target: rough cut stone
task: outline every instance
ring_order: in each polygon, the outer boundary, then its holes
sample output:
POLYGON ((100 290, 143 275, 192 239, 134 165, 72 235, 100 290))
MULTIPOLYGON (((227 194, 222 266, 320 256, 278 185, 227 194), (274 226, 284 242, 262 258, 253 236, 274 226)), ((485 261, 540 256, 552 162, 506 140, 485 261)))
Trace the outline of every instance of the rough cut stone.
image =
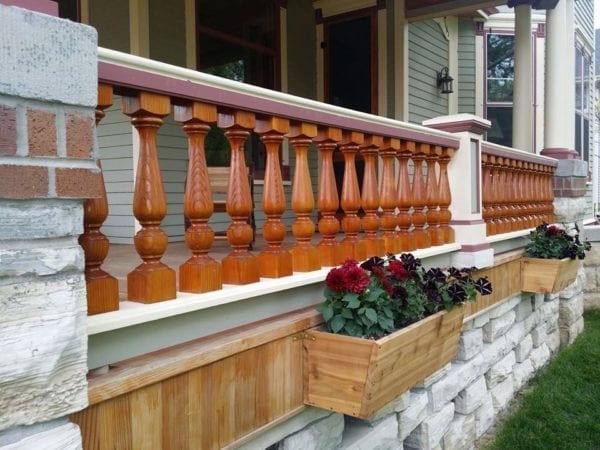
POLYGON ((515 321, 520 322, 531 315, 533 311, 532 301, 530 297, 524 297, 522 301, 516 306, 515 311, 516 314, 515 321))
MULTIPOLYGON (((561 339, 559 330, 558 329, 553 332, 547 335, 547 340, 546 342, 551 353, 554 354, 560 349, 561 343, 561 339)), ((583 322, 583 317, 582 320, 583 322)))
POLYGON ((427 391, 421 390, 411 390, 410 403, 408 407, 398 415, 399 440, 404 440, 421 422, 427 415, 428 396, 427 391))
POLYGON ((391 414, 395 412, 400 412, 404 410, 408 407, 410 403, 410 399, 411 395, 410 390, 408 390, 387 404, 377 411, 370 417, 366 421, 370 423, 374 423, 391 414))
POLYGON ((476 437, 478 438, 484 434, 490 427, 493 424, 495 415, 492 397, 490 393, 488 393, 482 404, 475 412, 475 427, 476 437))
POLYGON ((476 328, 469 331, 462 333, 459 340, 459 345, 458 350, 457 359, 465 361, 470 359, 476 355, 476 354, 480 353, 483 347, 483 334, 481 328, 476 328))
POLYGON ((585 284, 585 271, 580 269, 578 275, 574 282, 569 285, 564 290, 559 292, 560 299, 569 299, 577 295, 582 291, 585 284))
POLYGON ((551 299, 553 300, 547 300, 544 304, 541 309, 542 319, 545 320, 551 317, 558 312, 559 312, 560 303, 558 297, 556 298, 551 299))
POLYGON ((510 330, 508 330, 506 334, 506 338, 509 343, 510 347, 516 347, 523 339, 527 335, 528 331, 526 330, 526 326, 525 321, 515 323, 510 330))
MULTIPOLYGON (((58 426, 47 429, 43 429, 37 433, 25 435, 20 439, 16 441, 6 441, 7 435, 4 440, 0 435, 0 449, 5 450, 24 450, 33 449, 56 450, 80 450, 82 447, 81 434, 78 426, 68 422, 58 426)), ((19 432, 24 431, 19 429, 15 436, 19 436, 19 432)))
POLYGON ((545 324, 546 326, 546 334, 550 334, 558 330, 559 322, 559 316, 558 314, 554 314, 546 320, 545 324))
POLYGON ((542 293, 536 293, 534 294, 533 295, 533 306, 534 310, 538 310, 544 303, 544 299, 545 295, 542 293))
POLYGON ((572 344, 580 333, 584 330, 584 318, 580 317, 578 321, 566 327, 560 326, 560 342, 562 347, 572 344))
POLYGON ((473 324, 475 328, 480 328, 482 327, 489 322, 490 318, 490 316, 489 312, 486 312, 475 317, 473 324))
POLYGON ((502 336, 490 344, 484 344, 484 347, 481 353, 487 365, 487 368, 498 361, 512 350, 511 342, 507 340, 505 336, 502 336))
POLYGON ((521 294, 511 298, 505 301, 497 306, 491 310, 489 312, 490 319, 495 319, 500 317, 504 315, 515 308, 515 307, 521 303, 522 299, 521 294))
POLYGON ((464 389, 483 374, 487 369, 487 365, 481 354, 464 363, 453 363, 451 372, 445 377, 430 387, 430 398, 433 411, 438 411, 441 409, 464 389))
POLYGON ((304 449, 327 450, 338 447, 342 440, 342 435, 344 428, 344 415, 335 413, 325 418, 311 424, 306 428, 284 439, 279 445, 279 449, 284 450, 297 450, 304 449))
POLYGON ((378 422, 370 424, 366 422, 350 417, 346 417, 345 425, 341 447, 347 450, 396 450, 402 444, 398 439, 398 423, 396 415, 392 414, 378 422))
POLYGON ((448 429, 454 416, 454 403, 447 403, 440 411, 435 414, 430 416, 421 422, 409 436, 404 440, 404 448, 413 448, 427 450, 432 449, 439 445, 442 438, 448 429))
POLYGON ((537 348, 538 347, 545 343, 547 338, 546 327, 545 323, 542 323, 537 327, 531 331, 531 332, 533 347, 537 348))
POLYGON ((561 300, 559 308, 559 319, 561 328, 567 326, 571 325, 579 320, 583 313, 583 294, 581 293, 568 300, 561 300))
POLYGON ((514 392, 513 377, 507 377, 504 381, 500 383, 490 390, 490 392, 493 402, 494 411, 496 415, 497 415, 505 410, 513 397, 514 392))
POLYGON ((534 373, 534 369, 532 364, 530 360, 526 360, 521 363, 517 363, 513 368, 513 373, 514 387, 515 391, 521 390, 526 383, 530 380, 534 373))
POLYGON ((455 397, 454 401, 456 413, 465 414, 469 414, 476 410, 482 403, 486 397, 487 389, 486 378, 482 376, 464 389, 455 397))
POLYGON ((550 352, 545 342, 542 345, 532 350, 530 355, 530 359, 535 371, 537 371, 543 367, 548 361, 550 356, 550 352))
POLYGON ((62 247, 50 248, 38 246, 30 249, 0 249, 0 277, 39 276, 53 275, 65 271, 83 271, 84 265, 84 259, 83 252, 80 246, 73 242, 74 245, 70 247, 62 247))
POLYGON ((493 342, 499 337, 503 335, 510 329, 514 322, 516 314, 512 309, 503 315, 497 318, 493 319, 483 327, 483 338, 485 342, 493 342))
POLYGON ((444 450, 462 450, 470 448, 475 440, 475 415, 473 414, 466 415, 460 414, 455 414, 452 422, 443 438, 443 446, 444 450))
POLYGON ((415 385, 416 388, 427 388, 434 383, 442 378, 451 371, 451 363, 448 363, 443 367, 424 379, 423 381, 415 385))
POLYGON ((533 347, 533 343, 532 338, 530 334, 526 335, 521 341, 515 348, 515 359, 518 364, 524 361, 528 358, 531 351, 533 347))
POLYGON ((502 382, 511 374, 513 366, 516 363, 514 350, 511 352, 494 365, 486 372, 485 376, 487 384, 488 389, 492 389, 497 385, 502 382))

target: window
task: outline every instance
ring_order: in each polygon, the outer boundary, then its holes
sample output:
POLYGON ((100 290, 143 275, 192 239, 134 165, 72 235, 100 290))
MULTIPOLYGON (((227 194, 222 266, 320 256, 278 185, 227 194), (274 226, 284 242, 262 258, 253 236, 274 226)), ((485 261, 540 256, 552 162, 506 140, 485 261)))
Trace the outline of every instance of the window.
POLYGON ((586 53, 582 48, 578 46, 575 52, 575 148, 583 161, 590 162, 590 125, 592 110, 590 102, 591 56, 586 53))

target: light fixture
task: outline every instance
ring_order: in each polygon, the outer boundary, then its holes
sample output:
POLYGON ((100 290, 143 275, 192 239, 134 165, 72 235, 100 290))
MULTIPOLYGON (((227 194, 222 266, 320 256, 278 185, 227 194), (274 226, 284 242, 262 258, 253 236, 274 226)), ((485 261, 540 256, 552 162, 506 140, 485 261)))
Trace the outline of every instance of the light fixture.
POLYGON ((437 74, 437 85, 440 90, 441 94, 448 94, 453 93, 453 85, 452 87, 453 78, 449 75, 449 71, 448 67, 443 67, 437 74))

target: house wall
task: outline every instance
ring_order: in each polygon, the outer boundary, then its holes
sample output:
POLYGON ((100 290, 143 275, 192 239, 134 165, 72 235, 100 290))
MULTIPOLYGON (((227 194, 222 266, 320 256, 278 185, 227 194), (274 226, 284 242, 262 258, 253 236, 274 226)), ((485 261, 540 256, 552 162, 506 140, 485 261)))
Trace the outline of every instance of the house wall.
POLYGON ((475 104, 476 88, 475 25, 472 20, 464 18, 458 18, 458 79, 456 81, 458 92, 458 113, 463 113, 476 114, 475 104))
POLYGON ((160 0, 149 0, 149 42, 150 58, 167 63, 183 67, 186 67, 186 30, 184 0, 171 0, 167 2, 160 0))
POLYGON ((594 0, 578 0, 574 2, 574 8, 575 22, 576 26, 589 41, 590 43, 594 42, 594 0))
POLYGON ((128 53, 130 52, 129 2, 120 0, 106 0, 100 1, 94 0, 90 0, 88 4, 89 18, 89 24, 98 30, 98 45, 104 47, 128 53))
POLYGON ((314 32, 316 24, 313 6, 311 0, 299 0, 287 3, 287 33, 288 81, 288 93, 311 99, 316 99, 316 36, 314 32))
POLYGON ((419 22, 410 22, 409 30, 409 122, 420 123, 424 120, 448 114, 448 96, 439 93, 436 81, 438 71, 449 63, 448 54, 448 42, 439 25, 433 19, 419 22))

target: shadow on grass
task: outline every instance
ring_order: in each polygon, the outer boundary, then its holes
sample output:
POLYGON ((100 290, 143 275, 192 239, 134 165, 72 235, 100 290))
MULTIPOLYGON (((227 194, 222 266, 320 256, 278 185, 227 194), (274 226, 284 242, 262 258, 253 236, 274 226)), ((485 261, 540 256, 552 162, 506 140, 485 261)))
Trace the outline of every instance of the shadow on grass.
POLYGON ((557 450, 600 449, 600 311, 585 313, 585 331, 581 334, 573 345, 563 350, 533 381, 533 389, 523 396, 518 410, 510 416, 497 432, 495 441, 485 448, 488 450, 531 449, 557 450))

